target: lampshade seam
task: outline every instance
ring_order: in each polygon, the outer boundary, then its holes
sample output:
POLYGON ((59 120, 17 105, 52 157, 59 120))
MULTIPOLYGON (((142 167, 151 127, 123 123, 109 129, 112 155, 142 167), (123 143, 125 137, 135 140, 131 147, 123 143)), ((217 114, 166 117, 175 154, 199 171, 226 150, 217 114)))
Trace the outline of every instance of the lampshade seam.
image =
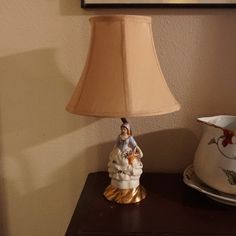
POLYGON ((75 105, 77 107, 80 102, 80 100, 84 91, 84 89, 83 89, 85 86, 86 80, 83 78, 86 78, 88 73, 89 67, 88 65, 92 64, 90 63, 92 56, 93 49, 92 51, 92 49, 94 45, 93 40, 94 42, 95 29, 94 24, 96 23, 92 24, 91 36, 89 48, 88 54, 85 67, 84 70, 84 76, 82 76, 80 77, 84 80, 82 81, 78 81, 81 82, 81 91, 75 105))
POLYGON ((127 76, 127 62, 126 47, 125 30, 125 23, 123 20, 121 23, 121 36, 122 56, 123 74, 123 84, 124 94, 125 110, 127 111, 129 110, 128 103, 129 95, 128 91, 127 76))

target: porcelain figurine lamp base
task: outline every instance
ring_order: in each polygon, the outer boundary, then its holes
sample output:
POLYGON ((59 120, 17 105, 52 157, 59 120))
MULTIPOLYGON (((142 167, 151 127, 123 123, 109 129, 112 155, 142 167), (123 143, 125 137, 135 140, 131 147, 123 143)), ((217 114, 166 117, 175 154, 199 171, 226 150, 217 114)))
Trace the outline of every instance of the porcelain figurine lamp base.
POLYGON ((111 179, 111 184, 105 189, 104 195, 108 200, 123 204, 136 203, 140 201, 146 197, 146 192, 144 188, 140 184, 140 179, 142 172, 143 165, 141 161, 143 154, 132 135, 132 132, 129 124, 125 118, 122 118, 121 132, 117 139, 112 151, 111 152, 109 157, 108 168, 109 176, 111 179))

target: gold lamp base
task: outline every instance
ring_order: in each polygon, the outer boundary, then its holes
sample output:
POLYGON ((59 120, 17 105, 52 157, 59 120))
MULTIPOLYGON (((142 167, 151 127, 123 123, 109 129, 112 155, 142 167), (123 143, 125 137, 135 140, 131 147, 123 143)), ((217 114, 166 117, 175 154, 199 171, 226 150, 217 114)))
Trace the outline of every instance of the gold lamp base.
POLYGON ((144 199, 147 196, 146 191, 140 184, 137 188, 127 189, 120 189, 111 185, 110 185, 105 189, 104 194, 104 196, 110 201, 114 201, 120 204, 128 204, 137 203, 144 199))

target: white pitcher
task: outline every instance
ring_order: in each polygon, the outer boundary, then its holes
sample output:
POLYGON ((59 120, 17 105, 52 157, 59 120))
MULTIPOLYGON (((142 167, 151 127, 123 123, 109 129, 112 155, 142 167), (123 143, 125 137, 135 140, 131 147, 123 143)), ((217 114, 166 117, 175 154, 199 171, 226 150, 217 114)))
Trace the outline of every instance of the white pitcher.
POLYGON ((194 160, 194 170, 196 174, 199 178, 201 180, 209 186, 219 191, 231 194, 236 194, 236 129, 236 116, 221 115, 218 116, 198 118, 198 121, 204 124, 204 131, 195 155, 194 160))

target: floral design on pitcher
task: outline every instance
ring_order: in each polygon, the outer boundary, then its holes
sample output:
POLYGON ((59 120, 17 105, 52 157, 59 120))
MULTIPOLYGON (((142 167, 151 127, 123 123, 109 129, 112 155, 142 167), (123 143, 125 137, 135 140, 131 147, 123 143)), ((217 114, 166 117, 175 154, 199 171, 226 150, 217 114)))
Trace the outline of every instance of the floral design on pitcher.
POLYGON ((229 130, 223 130, 224 134, 225 135, 221 136, 223 139, 222 143, 223 147, 225 147, 229 144, 233 144, 232 138, 234 137, 234 132, 229 130))
POLYGON ((234 171, 221 168, 223 172, 224 172, 228 179, 228 182, 232 185, 236 185, 236 172, 234 171))
POLYGON ((215 144, 216 144, 218 151, 225 157, 229 159, 236 159, 236 156, 230 156, 230 155, 226 153, 225 148, 229 145, 235 144, 234 140, 233 142, 233 137, 235 136, 235 132, 231 131, 232 130, 223 129, 223 135, 222 135, 217 138, 212 138, 208 143, 208 145, 215 144))

